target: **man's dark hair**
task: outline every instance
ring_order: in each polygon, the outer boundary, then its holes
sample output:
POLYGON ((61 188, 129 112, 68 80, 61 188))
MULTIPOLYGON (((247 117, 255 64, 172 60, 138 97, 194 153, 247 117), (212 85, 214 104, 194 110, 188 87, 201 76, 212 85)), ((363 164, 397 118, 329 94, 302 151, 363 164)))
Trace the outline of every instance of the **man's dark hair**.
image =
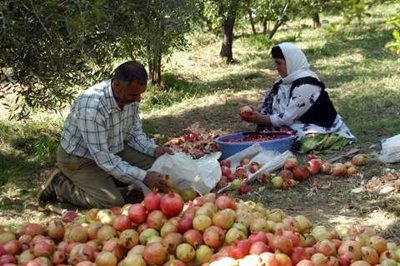
POLYGON ((285 60, 285 58, 281 49, 279 46, 274 46, 271 50, 271 54, 273 58, 279 58, 285 60))
POLYGON ((134 61, 128 61, 120 65, 114 70, 113 79, 114 80, 119 80, 126 84, 127 85, 134 81, 136 81, 142 85, 144 85, 147 83, 148 77, 146 70, 142 64, 138 62, 134 61))

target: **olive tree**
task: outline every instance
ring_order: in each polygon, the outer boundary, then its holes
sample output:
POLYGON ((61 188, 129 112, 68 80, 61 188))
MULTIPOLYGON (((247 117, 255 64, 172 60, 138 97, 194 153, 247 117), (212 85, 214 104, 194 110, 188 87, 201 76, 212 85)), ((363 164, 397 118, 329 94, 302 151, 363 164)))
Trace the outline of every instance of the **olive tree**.
POLYGON ((34 108, 57 109, 74 97, 74 89, 81 88, 101 79, 109 77, 115 63, 123 60, 136 58, 149 63, 149 72, 153 83, 159 83, 161 74, 161 56, 170 53, 173 48, 182 48, 185 42, 184 33, 189 30, 190 22, 196 6, 190 1, 181 0, 159 1, 123 0, 119 1, 103 0, 60 1, 50 0, 36 1, 26 0, 2 0, 0 4, 0 75, 7 78, 8 82, 14 85, 17 103, 12 106, 19 119, 29 116, 29 110, 34 108))
POLYGON ((222 58, 225 58, 227 63, 233 63, 233 54, 232 49, 234 37, 234 28, 238 13, 241 6, 241 0, 202 0, 203 15, 207 21, 209 26, 213 31, 217 30, 221 33, 222 41, 221 48, 219 54, 222 58))
MULTIPOLYGON (((388 42, 386 45, 387 48, 398 54, 400 54, 400 7, 397 11, 396 15, 391 18, 391 19, 387 21, 387 24, 390 25, 394 26, 393 33, 392 32, 393 37, 393 41, 388 42)), ((400 0, 395 0, 396 3, 400 4, 400 0)))

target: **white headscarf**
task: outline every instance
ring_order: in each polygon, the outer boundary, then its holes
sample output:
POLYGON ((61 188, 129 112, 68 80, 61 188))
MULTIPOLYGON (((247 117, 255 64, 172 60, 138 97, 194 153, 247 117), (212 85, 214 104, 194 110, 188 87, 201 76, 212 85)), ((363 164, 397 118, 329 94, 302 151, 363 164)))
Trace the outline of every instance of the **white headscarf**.
POLYGON ((282 79, 282 83, 291 83, 297 79, 302 77, 311 76, 317 78, 318 77, 314 72, 310 70, 310 65, 305 55, 301 49, 295 45, 291 43, 286 42, 278 45, 281 49, 285 59, 287 71, 288 75, 282 79))

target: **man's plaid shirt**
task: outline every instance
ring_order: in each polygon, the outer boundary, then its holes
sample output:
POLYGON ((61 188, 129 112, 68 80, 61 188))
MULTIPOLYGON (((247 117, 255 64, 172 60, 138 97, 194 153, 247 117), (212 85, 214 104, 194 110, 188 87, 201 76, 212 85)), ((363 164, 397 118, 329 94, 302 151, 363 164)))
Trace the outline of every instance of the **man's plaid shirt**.
POLYGON ((154 151, 157 146, 153 141, 146 136, 142 129, 142 123, 139 114, 139 103, 133 103, 124 106, 123 111, 119 108, 113 95, 111 87, 111 80, 107 80, 91 87, 81 94, 75 101, 65 122, 61 138, 61 145, 65 150, 69 154, 94 160, 98 166, 107 172, 111 175, 125 183, 130 184, 136 179, 143 180, 147 172, 139 168, 135 167, 124 161, 116 154, 122 151, 126 144, 135 149, 146 154, 153 155, 154 151))

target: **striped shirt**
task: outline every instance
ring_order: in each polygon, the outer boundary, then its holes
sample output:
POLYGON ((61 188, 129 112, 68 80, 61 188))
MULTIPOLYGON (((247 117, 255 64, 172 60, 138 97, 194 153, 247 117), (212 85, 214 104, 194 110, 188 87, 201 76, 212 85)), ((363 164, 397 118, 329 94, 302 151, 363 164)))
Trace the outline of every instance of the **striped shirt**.
POLYGON ((107 80, 93 86, 82 93, 74 102, 64 124, 61 140, 61 145, 67 153, 80 157, 88 158, 94 160, 100 168, 104 170, 114 177, 127 184, 132 184, 135 179, 143 180, 146 174, 146 171, 131 165, 116 154, 124 150, 124 145, 128 145, 134 149, 149 155, 153 155, 157 145, 150 139, 146 135, 142 129, 142 123, 139 114, 139 104, 135 102, 124 106, 123 111, 119 108, 112 92, 111 85, 111 80, 107 80))

